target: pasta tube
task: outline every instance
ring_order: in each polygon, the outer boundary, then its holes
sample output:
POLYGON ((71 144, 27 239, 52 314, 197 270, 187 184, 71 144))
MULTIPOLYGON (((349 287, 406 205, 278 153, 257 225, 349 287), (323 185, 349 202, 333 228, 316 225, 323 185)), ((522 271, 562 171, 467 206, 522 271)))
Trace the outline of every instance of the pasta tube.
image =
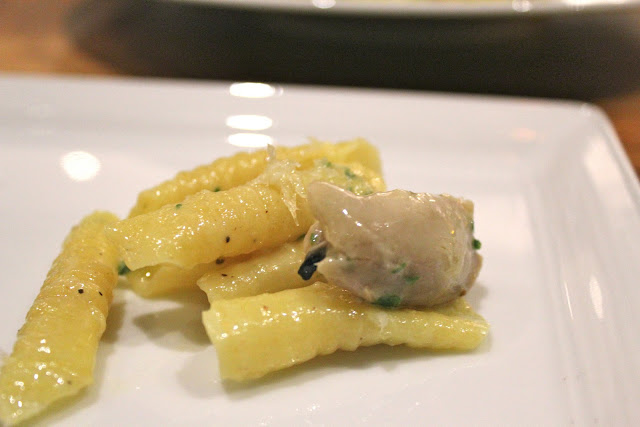
MULTIPOLYGON (((264 171, 267 165, 267 150, 260 150, 250 153, 239 153, 233 156, 219 159, 210 164, 201 166, 190 171, 184 171, 179 173, 173 178, 140 193, 136 203, 130 212, 129 218, 155 210, 165 205, 178 203, 188 196, 203 190, 217 191, 226 190, 247 183, 264 171)), ((299 163, 304 167, 310 167, 315 159, 325 158, 329 161, 339 163, 348 163, 357 162, 377 173, 381 173, 381 165, 378 150, 364 139, 356 139, 335 144, 314 141, 309 144, 292 147, 276 147, 277 158, 291 160, 299 163)))
POLYGON ((445 305, 423 310, 403 309, 386 309, 365 302, 344 289, 319 282, 307 287, 251 297, 212 301, 210 310, 203 313, 203 323, 212 342, 215 346, 222 378, 240 381, 258 378, 264 375, 311 359, 318 355, 330 354, 339 349, 352 351, 359 347, 379 344, 396 345, 400 344, 436 350, 468 350, 476 348, 484 339, 488 330, 488 324, 461 298, 445 305))
POLYGON ((11 424, 32 417, 55 401, 73 395, 93 382, 93 372, 98 344, 105 327, 113 290, 118 280, 117 270, 118 258, 116 251, 104 236, 104 226, 118 220, 113 214, 98 211, 84 219, 78 226, 74 227, 64 243, 61 254, 55 260, 37 297, 27 315, 25 324, 20 330, 12 353, 0 370, 0 418, 4 423, 11 424))
POLYGON ((238 262, 219 270, 209 272, 199 279, 197 284, 207 295, 210 302, 220 299, 228 299, 277 292, 282 290, 303 287, 309 284, 298 275, 297 271, 304 259, 304 253, 301 240, 291 243, 287 243, 277 249, 260 251, 244 262, 238 262))
POLYGON ((222 263, 225 258, 245 254, 266 247, 272 247, 294 240, 307 231, 313 221, 306 199, 305 188, 310 182, 323 180, 347 188, 358 194, 366 194, 384 189, 384 183, 379 175, 356 164, 346 167, 318 160, 312 168, 300 170, 293 163, 285 161, 275 161, 268 170, 250 183, 221 192, 203 191, 189 197, 179 204, 166 206, 158 210, 121 221, 108 230, 108 235, 117 247, 127 266, 133 270, 162 263, 170 263, 185 268, 191 268, 197 264, 215 261, 222 263))

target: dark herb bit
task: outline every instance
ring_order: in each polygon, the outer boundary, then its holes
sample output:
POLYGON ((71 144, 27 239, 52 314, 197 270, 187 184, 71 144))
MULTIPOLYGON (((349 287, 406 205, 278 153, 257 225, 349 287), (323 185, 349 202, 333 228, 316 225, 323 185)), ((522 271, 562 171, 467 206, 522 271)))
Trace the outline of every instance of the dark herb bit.
POLYGON ((230 240, 230 236, 226 236, 225 241, 227 244, 230 240))
POLYGON ((330 161, 325 159, 324 166, 327 167, 333 167, 333 163, 330 161))
POLYGON ((78 293, 81 294, 85 293, 83 292, 85 291, 81 288, 82 289, 78 289, 78 293))
POLYGON ((223 277, 227 277, 227 274, 223 273, 220 275, 223 277))
POLYGON ((480 249, 482 245, 480 241, 476 239, 474 239, 472 245, 475 250, 479 250, 480 249))
POLYGON ((374 304, 379 305, 386 308, 394 308, 399 306, 401 302, 401 297, 397 295, 389 294, 390 295, 385 295, 379 298, 375 301, 374 300, 374 304))
POLYGON ((221 187, 220 186, 216 186, 213 190, 213 192, 217 192, 221 191, 221 187))
POLYGON ((118 274, 121 275, 127 274, 127 273, 131 271, 124 262, 125 261, 120 261, 118 265, 118 274))
POLYGON ((319 234, 314 232, 314 233, 311 234, 310 238, 310 242, 312 243, 316 243, 319 239, 319 234))
POLYGON ((99 295, 102 296, 103 296, 103 294, 100 290, 99 292, 99 295))
POLYGON ((219 265, 219 264, 223 264, 225 260, 224 259, 223 257, 220 257, 215 260, 215 263, 219 265))
POLYGON ((180 203, 176 204, 175 207, 176 209, 180 209, 182 206, 182 204, 180 203))
POLYGON ((349 178, 356 178, 357 176, 356 174, 352 172, 350 168, 345 168, 345 172, 344 170, 345 175, 349 178))
POLYGON ((326 256, 327 245, 321 245, 308 252, 303 262, 298 271, 298 275, 299 275, 305 280, 309 280, 317 269, 316 264, 323 260, 326 256))
POLYGON ((419 280, 420 276, 413 275, 411 276, 405 276, 404 279, 407 284, 411 285, 415 283, 415 282, 419 280))
POLYGON ((391 271, 392 274, 396 274, 400 272, 405 269, 407 265, 406 262, 404 262, 392 270, 391 271))

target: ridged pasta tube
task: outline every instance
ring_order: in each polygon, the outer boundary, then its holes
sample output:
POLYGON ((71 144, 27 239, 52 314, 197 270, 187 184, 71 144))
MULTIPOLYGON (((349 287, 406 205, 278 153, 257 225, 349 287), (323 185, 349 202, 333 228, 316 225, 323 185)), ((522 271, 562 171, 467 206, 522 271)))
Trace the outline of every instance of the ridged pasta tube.
POLYGON ((0 419, 8 425, 32 417, 55 401, 75 394, 93 382, 93 371, 99 341, 106 327, 106 320, 112 298, 112 293, 118 279, 117 271, 118 257, 115 249, 104 236, 104 227, 118 220, 114 215, 104 212, 96 212, 86 218, 72 230, 63 245, 62 251, 53 264, 37 297, 27 315, 24 326, 20 330, 12 354, 7 358, 0 371, 0 419))
POLYGON ((221 378, 240 381, 258 378, 268 373, 310 360, 318 355, 330 354, 340 349, 352 351, 359 347, 380 344, 394 345, 405 344, 409 346, 438 350, 470 350, 476 348, 484 339, 488 331, 488 324, 461 298, 445 305, 422 310, 404 309, 387 309, 367 303, 345 290, 331 285, 319 282, 307 287, 251 297, 212 301, 210 310, 203 313, 203 322, 210 338, 216 349, 221 378))
POLYGON ((358 195, 384 190, 384 182, 379 175, 357 164, 343 166, 325 161, 317 161, 310 169, 300 169, 298 165, 285 160, 275 162, 259 177, 247 184, 219 192, 203 191, 189 197, 179 204, 166 206, 158 210, 121 221, 108 230, 108 235, 117 247, 127 266, 133 270, 162 263, 170 263, 185 268, 217 260, 220 264, 225 258, 248 253, 266 247, 272 247, 294 240, 307 231, 313 221, 306 199, 306 185, 314 181, 326 181, 351 190, 358 195))
MULTIPOLYGON (((155 210, 167 204, 175 204, 183 201, 185 197, 203 190, 217 191, 226 190, 246 183, 253 179, 263 172, 267 165, 267 149, 248 153, 244 152, 228 157, 218 159, 210 164, 201 166, 189 171, 180 172, 173 178, 141 192, 134 207, 130 211, 129 218, 155 210)), ((364 139, 355 139, 334 144, 325 142, 314 141, 308 144, 292 147, 276 147, 276 155, 278 159, 287 159, 297 162, 303 167, 310 167, 314 160, 324 158, 331 162, 342 163, 348 163, 357 162, 377 173, 381 173, 381 165, 378 150, 364 139)))

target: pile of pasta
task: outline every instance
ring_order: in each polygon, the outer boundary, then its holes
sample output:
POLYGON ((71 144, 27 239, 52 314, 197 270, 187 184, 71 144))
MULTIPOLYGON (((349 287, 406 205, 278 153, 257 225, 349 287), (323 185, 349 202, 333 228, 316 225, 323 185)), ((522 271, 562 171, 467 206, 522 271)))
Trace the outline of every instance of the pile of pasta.
POLYGON ((324 354, 378 344, 406 345, 437 350, 469 350, 477 347, 487 334, 488 325, 462 298, 432 309, 391 309, 370 304, 316 276, 305 282, 296 273, 304 258, 302 239, 314 220, 306 200, 306 186, 314 181, 326 181, 360 195, 386 190, 377 149, 363 139, 334 143, 314 141, 304 145, 237 154, 180 174, 141 193, 127 218, 120 220, 106 211, 91 214, 71 231, 18 335, 14 351, 0 370, 0 418, 9 425, 37 414, 53 402, 70 395, 91 383, 98 342, 105 328, 112 293, 120 275, 124 275, 135 292, 147 298, 199 287, 207 294, 211 308, 202 314, 203 325, 216 349, 221 378, 244 382, 324 354), (81 327, 64 328, 71 322, 81 327))

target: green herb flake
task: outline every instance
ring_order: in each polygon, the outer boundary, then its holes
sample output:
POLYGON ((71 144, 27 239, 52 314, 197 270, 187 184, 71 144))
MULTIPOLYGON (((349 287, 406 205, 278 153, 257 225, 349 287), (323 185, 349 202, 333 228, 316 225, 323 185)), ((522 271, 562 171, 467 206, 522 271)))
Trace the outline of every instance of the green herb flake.
POLYGON ((221 191, 221 187, 220 186, 216 186, 213 190, 213 192, 217 192, 221 191))
POLYGON ((352 179, 357 177, 357 175, 356 174, 352 172, 350 168, 345 168, 345 170, 344 172, 347 177, 352 179))
POLYGON ((175 207, 176 209, 180 209, 182 206, 182 204, 180 203, 176 204, 175 207))
POLYGON ((411 276, 405 276, 404 279, 407 284, 412 285, 420 279, 420 276, 413 275, 411 276))
POLYGON ((124 262, 125 261, 120 261, 118 265, 118 274, 121 275, 127 274, 127 273, 131 271, 124 262))
POLYGON ((480 241, 476 239, 474 239, 472 245, 475 250, 479 250, 480 249, 482 245, 480 241))
POLYGON ((319 240, 319 236, 317 232, 316 234, 315 232, 311 234, 310 239, 311 243, 315 243, 319 240))
POLYGON ((391 270, 391 272, 392 274, 396 274, 400 272, 405 269, 407 265, 406 262, 404 262, 395 268, 391 270))
POLYGON ((324 165, 325 167, 329 167, 329 168, 333 167, 333 163, 330 161, 326 159, 325 158, 324 165))
POLYGON ((474 223, 473 219, 470 223, 470 228, 471 232, 474 232, 474 223))
POLYGON ((374 304, 387 308, 394 308, 399 306, 401 302, 401 297, 397 295, 389 294, 381 297, 374 301, 374 304))

